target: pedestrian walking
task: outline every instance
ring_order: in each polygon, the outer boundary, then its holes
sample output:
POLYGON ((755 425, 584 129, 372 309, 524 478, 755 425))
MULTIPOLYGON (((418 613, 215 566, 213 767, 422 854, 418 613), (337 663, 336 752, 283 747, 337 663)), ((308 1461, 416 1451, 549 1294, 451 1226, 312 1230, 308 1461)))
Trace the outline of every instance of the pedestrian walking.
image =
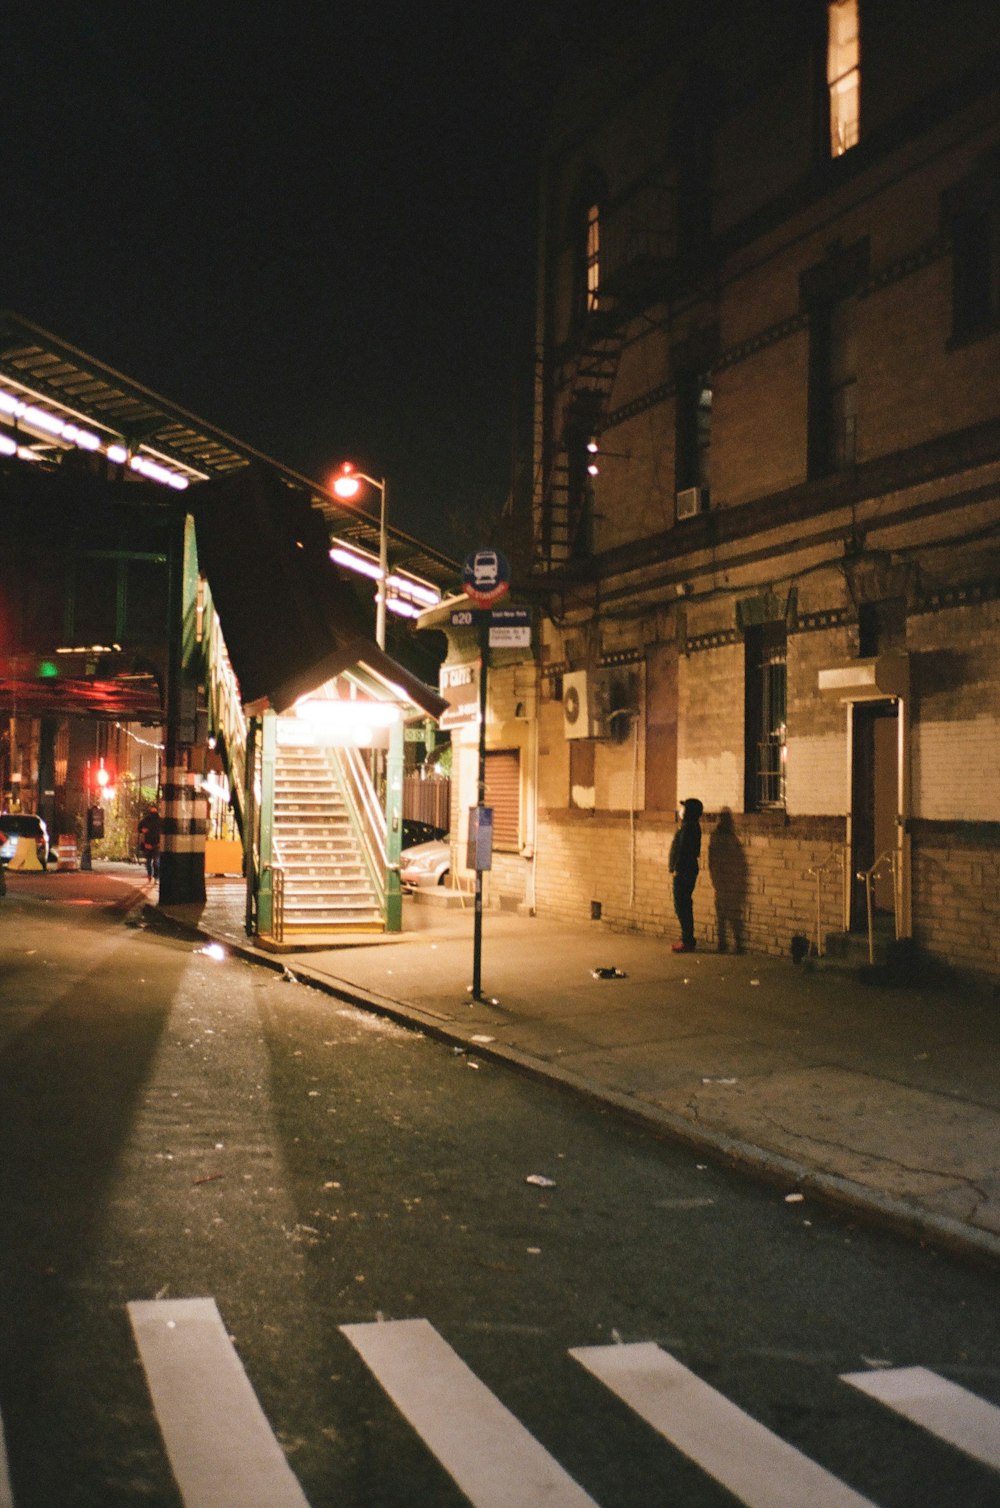
POLYGON ((696 945, 693 916, 693 894, 699 871, 701 840, 700 818, 704 809, 701 801, 695 797, 684 800, 682 819, 672 841, 668 858, 669 871, 673 877, 673 893, 674 907, 681 929, 681 939, 672 945, 672 952, 694 952, 696 945))
POLYGON ((157 805, 150 804, 140 821, 138 827, 139 848, 146 865, 148 879, 158 879, 161 836, 161 823, 157 805))

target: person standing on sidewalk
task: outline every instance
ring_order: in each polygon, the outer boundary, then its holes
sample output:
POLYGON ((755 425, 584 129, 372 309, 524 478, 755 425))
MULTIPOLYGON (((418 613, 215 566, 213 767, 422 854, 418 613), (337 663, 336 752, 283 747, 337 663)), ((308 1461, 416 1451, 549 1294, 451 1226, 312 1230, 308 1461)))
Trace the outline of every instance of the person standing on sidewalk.
POLYGON ((151 803, 138 825, 139 847, 146 866, 148 879, 158 879, 161 834, 161 825, 158 807, 151 803))
POLYGON ((681 940, 672 945, 673 952, 690 952, 696 950, 693 915, 693 894, 698 875, 701 844, 700 818, 703 812, 703 803, 695 797, 683 801, 683 817, 671 843, 668 862, 669 871, 673 877, 673 896, 675 912, 681 927, 681 940))

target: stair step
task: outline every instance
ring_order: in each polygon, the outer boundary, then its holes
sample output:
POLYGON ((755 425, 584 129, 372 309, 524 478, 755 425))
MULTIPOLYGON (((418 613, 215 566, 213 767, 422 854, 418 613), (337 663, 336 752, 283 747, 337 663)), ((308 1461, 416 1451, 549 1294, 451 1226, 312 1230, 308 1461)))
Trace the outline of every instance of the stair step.
POLYGON ((326 838, 321 839, 287 838, 279 833, 276 840, 276 846, 283 860, 298 866, 310 867, 342 864, 350 860, 359 861, 356 847, 351 841, 326 838))
POLYGON ((349 875, 364 875, 365 867, 357 861, 357 855, 346 851, 340 855, 310 855, 304 858, 299 855, 289 854, 281 849, 278 862, 288 875, 307 875, 319 880, 325 876, 331 879, 341 879, 349 875))
POLYGON ((324 923, 339 924, 349 920, 369 923, 381 921, 381 914, 377 908, 360 903, 351 904, 310 907, 297 906, 293 907, 286 906, 283 915, 284 926, 286 930, 291 926, 306 925, 315 928, 324 923))

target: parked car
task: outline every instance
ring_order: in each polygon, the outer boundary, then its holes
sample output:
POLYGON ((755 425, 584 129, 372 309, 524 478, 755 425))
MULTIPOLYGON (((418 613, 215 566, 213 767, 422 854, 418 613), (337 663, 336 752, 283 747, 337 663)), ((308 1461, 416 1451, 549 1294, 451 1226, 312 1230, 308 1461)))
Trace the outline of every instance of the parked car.
POLYGON ((429 841, 418 843, 402 850, 401 857, 401 880, 404 885, 413 887, 446 884, 450 872, 451 854, 450 837, 446 834, 429 841))
POLYGON ((20 837, 34 840, 37 857, 44 871, 50 858, 49 837, 47 827, 43 819, 36 814, 16 813, 0 813, 0 833, 5 834, 5 840, 0 847, 0 862, 10 864, 16 854, 20 837))
POLYGON ((448 830, 420 820, 404 818, 402 825, 402 837, 401 848, 405 850, 419 844, 439 839, 446 839, 448 830))

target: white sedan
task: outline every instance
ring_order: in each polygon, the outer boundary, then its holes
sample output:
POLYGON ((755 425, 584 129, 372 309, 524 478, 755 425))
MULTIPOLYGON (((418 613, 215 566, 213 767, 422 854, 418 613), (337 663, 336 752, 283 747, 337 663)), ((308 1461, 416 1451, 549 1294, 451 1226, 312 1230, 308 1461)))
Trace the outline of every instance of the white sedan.
POLYGON ((400 859, 400 874, 402 884, 413 887, 445 884, 449 876, 451 860, 450 839, 446 837, 416 844, 403 850, 400 859))

